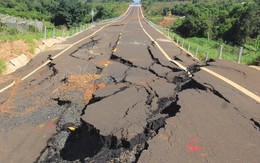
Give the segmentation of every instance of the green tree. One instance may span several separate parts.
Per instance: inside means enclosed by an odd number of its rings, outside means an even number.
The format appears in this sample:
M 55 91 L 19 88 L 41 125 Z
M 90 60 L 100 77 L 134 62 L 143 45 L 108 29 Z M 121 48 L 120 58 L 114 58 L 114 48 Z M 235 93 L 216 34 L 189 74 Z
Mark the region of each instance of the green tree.
M 84 17 L 86 13 L 85 8 L 84 10 L 83 5 L 80 1 L 76 0 L 71 1 L 69 0 L 61 0 L 56 9 L 56 11 L 52 20 L 52 22 L 56 25 L 65 25 L 69 26 L 75 23 L 75 24 L 79 24 L 82 20 Z

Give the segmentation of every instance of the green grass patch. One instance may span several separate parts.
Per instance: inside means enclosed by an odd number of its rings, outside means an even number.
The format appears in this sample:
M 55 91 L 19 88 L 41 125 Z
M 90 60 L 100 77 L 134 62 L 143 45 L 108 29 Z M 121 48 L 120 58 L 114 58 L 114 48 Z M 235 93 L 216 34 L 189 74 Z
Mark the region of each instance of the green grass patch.
M 184 40 L 183 48 L 188 49 L 189 44 L 190 46 L 190 52 L 195 55 L 197 47 L 198 47 L 198 58 L 203 61 L 206 57 L 206 53 L 208 52 L 209 54 L 209 58 L 218 58 L 220 46 L 221 45 L 223 46 L 222 57 L 222 59 L 232 61 L 237 63 L 239 50 L 240 47 L 231 46 L 223 43 L 224 42 L 213 41 L 215 40 L 209 40 L 205 38 L 201 38 L 195 37 L 185 39 L 181 37 L 181 36 L 171 32 L 169 37 L 173 38 L 174 35 L 174 41 L 176 42 L 179 36 L 179 45 L 182 46 L 182 41 Z M 244 47 L 240 63 L 245 64 L 259 64 L 260 62 L 260 52 L 259 50 L 253 51 L 246 48 L 245 49 Z M 163 31 L 166 36 L 168 33 L 167 31 Z
M 0 35 L 0 40 L 9 41 L 24 40 L 28 45 L 30 49 L 30 52 L 33 53 L 34 53 L 35 45 L 34 40 L 37 39 L 43 38 L 43 34 L 41 33 L 33 33 L 31 32 L 22 34 L 22 33 L 13 34 L 4 32 L 3 31 Z
M 164 17 L 160 15 L 154 16 L 149 15 L 145 15 L 146 18 L 157 24 L 158 23 L 163 20 Z
M 36 48 L 35 41 L 35 40 L 39 40 L 44 38 L 44 32 L 34 32 L 32 31 L 24 33 L 20 33 L 15 29 L 1 29 L 0 34 L 0 40 L 6 41 L 10 41 L 23 40 L 26 42 L 30 49 L 29 48 L 30 53 L 34 54 L 34 49 Z M 55 29 L 55 37 L 60 37 L 65 36 L 63 37 L 70 36 L 71 36 L 77 33 L 75 32 L 80 32 L 80 29 L 83 29 L 83 25 L 78 26 L 78 30 L 76 30 L 76 26 L 71 26 L 70 29 L 69 29 L 64 26 L 55 27 L 51 22 L 47 21 L 43 23 L 47 28 L 46 38 L 52 38 L 53 36 L 53 29 Z M 116 3 L 109 7 L 112 7 L 112 9 L 116 9 L 116 11 L 112 17 L 115 17 L 120 15 L 126 11 L 128 5 L 127 3 L 117 4 Z M 86 29 L 87 29 L 91 26 L 90 24 L 86 24 Z M 112 4 L 105 4 L 106 8 L 107 7 Z
M 44 38 L 44 33 L 42 32 L 36 32 L 18 33 L 11 29 L 4 31 L 0 33 L 0 40 L 6 41 L 10 41 L 23 40 L 26 42 L 30 49 L 29 51 L 33 54 L 36 47 L 35 42 L 35 40 L 39 40 Z M 47 38 L 52 38 L 53 36 L 53 29 L 52 25 L 51 28 L 47 28 L 47 35 L 46 33 Z M 61 28 L 59 29 L 55 29 L 55 37 L 61 37 L 62 35 L 62 30 Z M 74 35 L 76 32 L 76 28 L 72 28 L 71 30 L 70 28 L 70 35 L 72 34 L 72 30 L 74 30 Z M 64 36 L 67 36 L 67 29 L 64 29 Z M 80 29 L 79 27 L 78 30 Z
M 2 74 L 6 67 L 5 62 L 2 60 L 0 60 L 0 74 Z

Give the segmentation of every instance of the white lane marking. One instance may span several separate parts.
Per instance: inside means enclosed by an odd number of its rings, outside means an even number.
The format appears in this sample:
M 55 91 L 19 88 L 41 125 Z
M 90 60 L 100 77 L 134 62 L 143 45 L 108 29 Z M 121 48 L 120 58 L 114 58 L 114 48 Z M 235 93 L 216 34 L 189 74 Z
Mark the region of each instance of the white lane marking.
M 201 69 L 216 77 L 230 85 L 246 95 L 253 99 L 259 103 L 260 103 L 260 97 L 255 94 L 252 92 L 243 87 L 227 78 L 213 71 L 208 69 L 209 68 L 201 67 Z M 153 41 L 152 37 L 146 32 L 142 25 L 140 21 L 140 19 L 139 18 L 139 22 L 142 28 L 149 38 Z M 162 51 L 163 53 L 169 61 L 174 61 L 163 51 Z M 144 16 L 141 9 L 139 8 L 138 12 L 140 9 L 141 11 L 142 16 L 144 19 Z M 190 53 L 193 58 L 195 58 L 193 54 Z M 175 61 L 176 63 L 174 64 L 178 65 L 179 63 L 176 61 Z M 162 49 L 159 46 L 157 47 L 160 49 Z M 155 42 L 156 45 L 159 43 Z M 138 18 L 139 16 L 139 11 L 138 13 Z M 180 46 L 176 44 L 178 47 Z M 179 47 L 182 49 L 184 48 Z M 160 33 L 162 34 L 161 31 Z M 186 49 L 185 51 L 187 52 Z M 176 64 L 177 62 L 178 64 Z M 185 68 L 187 67 L 185 67 L 183 66 Z M 181 64 L 180 65 L 182 66 Z
M 0 90 L 0 94 L 1 93 L 13 86 L 14 86 L 15 82 L 14 80 L 12 83 Z
M 75 45 L 84 40 L 89 38 L 90 37 L 94 35 L 98 32 L 102 30 L 104 28 L 108 26 L 112 23 L 114 23 L 125 19 L 131 12 L 129 10 L 131 9 L 132 12 L 132 7 L 129 7 L 125 13 L 124 13 L 123 17 L 119 17 L 119 18 L 110 22 L 106 25 L 102 27 L 90 35 L 72 44 L 61 52 L 54 56 L 53 59 L 57 58 L 58 57 L 71 48 Z M 37 68 L 30 73 L 25 76 L 21 79 L 22 81 L 26 79 L 36 72 L 40 69 L 45 66 L 52 61 L 49 60 L 47 61 Z M 12 83 L 0 90 L 0 93 L 4 92 L 6 90 L 15 85 L 15 81 L 12 82 Z M 91 28 L 86 29 L 88 30 Z
M 173 42 L 171 40 L 167 39 L 156 39 L 157 41 L 164 42 Z
M 245 94 L 255 100 L 259 103 L 260 103 L 260 97 L 256 95 L 250 91 L 236 83 L 216 73 L 215 72 L 204 67 L 201 67 L 201 69 L 207 72 L 220 79 L 232 86 Z

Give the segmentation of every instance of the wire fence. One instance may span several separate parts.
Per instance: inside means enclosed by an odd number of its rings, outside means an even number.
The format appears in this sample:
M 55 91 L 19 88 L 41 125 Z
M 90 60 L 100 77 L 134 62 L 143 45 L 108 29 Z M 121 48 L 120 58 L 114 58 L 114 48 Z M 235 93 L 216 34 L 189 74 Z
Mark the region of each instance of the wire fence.
M 68 37 L 73 36 L 79 32 L 80 32 L 94 26 L 101 25 L 108 22 L 113 21 L 117 19 L 119 19 L 123 17 L 125 15 L 120 15 L 120 16 L 113 18 L 98 21 L 91 22 L 93 23 L 81 24 L 79 25 L 74 27 L 68 28 L 58 29 L 58 30 L 55 28 L 49 28 L 46 26 L 44 26 L 43 34 L 43 38 L 47 38 L 64 37 Z
M 43 22 L 35 20 L 36 21 L 23 19 L 22 18 L 14 17 L 9 15 L 5 15 L 0 13 L 0 28 L 3 29 L 16 29 L 18 32 L 23 33 L 28 32 L 29 30 L 37 32 L 42 32 L 43 30 Z
M 42 38 L 46 39 L 47 38 L 64 37 L 68 37 L 73 36 L 79 32 L 80 32 L 94 26 L 101 25 L 110 21 L 112 21 L 120 18 L 124 16 L 125 15 L 121 15 L 117 17 L 103 20 L 97 22 L 95 21 L 91 23 L 84 24 L 80 24 L 75 26 L 69 27 L 71 28 L 61 27 L 57 28 L 51 25 L 50 26 L 44 25 L 44 23 L 40 21 L 35 21 L 27 20 L 7 15 L 1 14 L 0 12 L 0 31 L 7 31 L 10 29 L 16 29 L 18 33 L 26 33 L 30 31 L 36 33 Z
M 68 28 L 59 28 L 51 27 L 44 26 L 43 22 L 35 20 L 35 21 L 23 19 L 7 15 L 1 14 L 0 12 L 0 29 L 15 29 L 21 33 L 25 33 L 31 31 L 38 33 L 42 36 L 39 37 L 43 38 L 68 37 L 73 36 L 77 33 L 87 29 L 93 26 L 100 25 L 116 19 L 123 17 L 123 15 L 113 18 L 91 23 L 85 24 L 80 24 L 76 26 Z M 243 51 L 243 47 L 239 47 L 236 51 L 237 55 L 224 55 L 222 54 L 227 53 L 227 49 L 222 45 L 218 45 L 220 46 L 216 49 L 208 49 L 206 50 L 181 37 L 167 28 L 163 28 L 160 26 L 145 18 L 148 23 L 155 28 L 161 32 L 174 42 L 184 49 L 188 52 L 196 55 L 194 56 L 202 60 L 207 60 L 210 58 L 217 58 L 221 59 L 236 60 L 239 64 L 242 57 Z
M 224 55 L 225 50 L 223 45 L 218 45 L 220 46 L 215 49 L 209 49 L 205 51 L 205 49 L 201 50 L 200 50 L 199 46 L 196 45 L 186 39 L 183 38 L 169 29 L 170 28 L 164 28 L 160 26 L 145 18 L 146 22 L 147 22 L 153 27 L 162 33 L 172 41 L 174 42 L 187 52 L 193 55 L 197 58 L 201 60 L 207 61 L 208 59 L 213 58 L 224 59 L 236 61 L 238 63 L 240 63 L 242 58 L 243 51 L 243 47 L 240 47 L 235 50 L 237 54 L 238 55 Z

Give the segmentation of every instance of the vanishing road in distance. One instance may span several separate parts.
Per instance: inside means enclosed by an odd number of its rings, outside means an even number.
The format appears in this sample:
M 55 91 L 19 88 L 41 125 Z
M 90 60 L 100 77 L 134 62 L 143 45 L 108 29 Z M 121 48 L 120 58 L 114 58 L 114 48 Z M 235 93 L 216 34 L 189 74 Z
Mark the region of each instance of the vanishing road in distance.
M 206 62 L 199 61 L 151 26 L 144 18 L 140 6 L 132 5 L 124 15 L 115 20 L 103 24 L 99 24 L 72 37 L 50 49 L 39 54 L 24 67 L 10 75 L 1 77 L 0 88 L 1 92 L 0 101 L 0 162 L 138 162 L 142 163 L 177 162 L 213 162 L 260 163 L 260 141 L 260 71 L 254 69 L 247 66 L 216 59 L 211 59 Z

